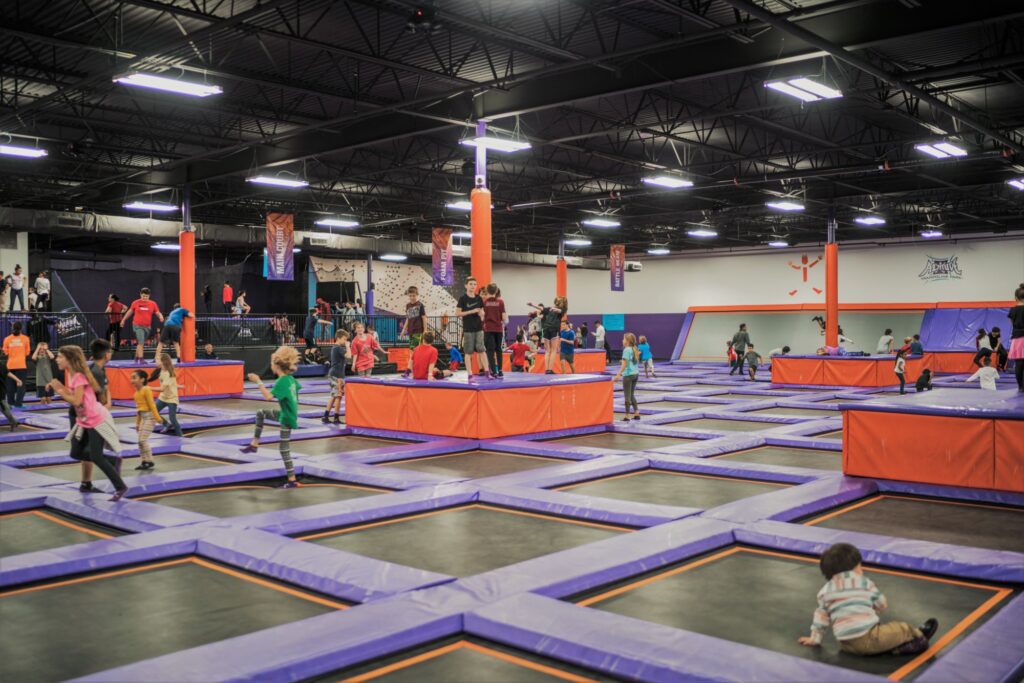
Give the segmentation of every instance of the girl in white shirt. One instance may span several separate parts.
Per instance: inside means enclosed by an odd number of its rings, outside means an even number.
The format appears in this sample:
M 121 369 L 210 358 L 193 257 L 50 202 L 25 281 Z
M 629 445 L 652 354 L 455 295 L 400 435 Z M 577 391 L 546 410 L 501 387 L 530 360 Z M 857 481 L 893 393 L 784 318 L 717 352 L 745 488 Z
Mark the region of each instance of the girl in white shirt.
M 901 395 L 905 394 L 905 351 L 901 348 L 897 353 L 894 371 L 900 383 L 900 393 Z

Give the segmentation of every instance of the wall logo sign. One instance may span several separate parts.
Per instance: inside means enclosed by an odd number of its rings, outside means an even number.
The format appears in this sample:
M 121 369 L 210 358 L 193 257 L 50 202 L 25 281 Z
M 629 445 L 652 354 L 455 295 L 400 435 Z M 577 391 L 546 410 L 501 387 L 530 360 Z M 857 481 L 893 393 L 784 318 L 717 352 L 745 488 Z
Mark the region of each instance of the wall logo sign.
M 958 280 L 962 279 L 963 274 L 958 262 L 958 257 L 954 255 L 949 257 L 939 258 L 940 257 L 927 256 L 927 261 L 925 267 L 918 275 L 919 279 L 925 281 Z
M 805 254 L 801 256 L 801 260 L 799 264 L 795 264 L 792 262 L 788 262 L 788 266 L 793 269 L 802 272 L 802 282 L 806 284 L 808 280 L 809 271 L 820 262 L 822 261 L 822 257 L 815 258 L 812 262 L 806 254 Z M 817 294 L 821 294 L 824 290 L 812 286 L 811 289 Z M 798 288 L 788 291 L 789 296 L 795 296 L 799 290 Z

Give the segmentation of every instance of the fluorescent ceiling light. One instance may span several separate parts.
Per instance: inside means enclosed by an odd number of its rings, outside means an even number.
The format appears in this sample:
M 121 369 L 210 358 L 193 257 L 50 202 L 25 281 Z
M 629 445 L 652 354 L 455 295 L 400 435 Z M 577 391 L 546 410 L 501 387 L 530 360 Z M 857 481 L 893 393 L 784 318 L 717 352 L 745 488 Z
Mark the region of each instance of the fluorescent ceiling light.
M 461 144 L 474 147 L 481 146 L 492 150 L 506 152 L 515 152 L 531 148 L 531 144 L 527 141 L 514 140 L 509 138 L 499 138 L 487 136 L 480 136 L 473 138 L 468 138 L 461 140 Z
M 782 240 L 774 240 L 768 242 L 767 245 L 774 248 L 785 248 L 789 247 L 788 241 Z
M 877 216 L 861 216 L 854 219 L 856 223 L 863 225 L 867 225 L 871 226 L 876 225 L 883 225 L 886 223 L 885 219 Z
M 391 253 L 387 253 L 379 256 L 379 260 L 388 261 L 399 262 L 407 260 L 407 256 L 403 254 Z
M 246 182 L 257 184 L 268 185 L 292 188 L 298 188 L 305 187 L 309 185 L 308 181 L 302 179 L 273 176 L 258 175 L 246 178 Z
M 0 147 L 0 154 L 10 156 L 14 156 L 30 158 L 38 158 L 47 156 L 48 152 L 42 149 L 3 144 Z
M 574 237 L 563 240 L 566 246 L 579 247 L 586 247 L 592 245 L 592 241 L 586 238 L 582 237 Z
M 136 201 L 123 205 L 124 209 L 129 210 L 158 212 L 171 212 L 179 210 L 178 205 L 153 202 Z
M 920 232 L 920 236 L 927 239 L 930 238 L 937 238 L 943 235 L 942 231 L 938 229 L 928 229 Z
M 180 251 L 180 244 L 176 243 L 158 243 L 151 245 L 151 248 L 157 250 L 176 251 Z
M 224 92 L 220 86 L 189 82 L 147 73 L 134 73 L 115 77 L 113 81 L 124 85 L 142 87 L 196 97 L 206 97 Z
M 666 255 L 671 253 L 670 249 L 663 247 L 652 247 L 647 250 L 647 253 L 651 255 Z
M 292 251 L 294 253 L 300 253 L 301 249 L 297 247 L 294 247 Z M 264 247 L 263 252 L 265 254 L 267 253 L 267 249 L 265 248 Z
M 692 187 L 694 183 L 684 179 L 668 175 L 660 175 L 652 177 L 646 177 L 642 179 L 642 182 L 653 185 L 674 189 L 685 187 Z
M 584 219 L 582 223 L 587 226 L 605 228 L 613 228 L 620 227 L 620 222 L 613 220 L 598 218 Z
M 445 204 L 446 208 L 454 210 L 466 211 L 470 211 L 472 209 L 472 205 L 471 201 L 467 200 L 459 200 L 452 202 Z
M 699 228 L 701 229 L 692 229 L 687 231 L 687 234 L 692 237 L 717 237 L 718 235 L 717 231 L 709 229 Z
M 781 200 L 777 201 L 766 202 L 767 207 L 782 211 L 801 211 L 805 208 L 803 204 L 796 202 L 785 200 Z
M 843 96 L 841 91 L 803 77 L 790 79 L 786 81 L 774 81 L 765 83 L 765 87 L 801 100 L 805 102 L 809 102 L 839 98 Z
M 1015 179 L 1007 181 L 1007 185 L 1008 184 L 1016 189 L 1024 191 L 1024 178 L 1020 179 Z
M 452 233 L 452 237 L 463 239 L 472 239 L 472 233 L 468 231 L 458 231 Z
M 789 85 L 793 86 L 816 95 L 823 99 L 832 99 L 841 98 L 843 95 L 841 91 L 811 80 L 807 78 L 796 78 L 788 81 Z
M 941 158 L 960 157 L 967 156 L 968 152 L 957 146 L 947 142 L 932 144 L 916 144 L 914 148 L 936 158 Z
M 321 219 L 314 222 L 317 225 L 329 227 L 349 228 L 358 227 L 360 222 L 350 219 L 340 219 L 328 218 L 326 219 Z

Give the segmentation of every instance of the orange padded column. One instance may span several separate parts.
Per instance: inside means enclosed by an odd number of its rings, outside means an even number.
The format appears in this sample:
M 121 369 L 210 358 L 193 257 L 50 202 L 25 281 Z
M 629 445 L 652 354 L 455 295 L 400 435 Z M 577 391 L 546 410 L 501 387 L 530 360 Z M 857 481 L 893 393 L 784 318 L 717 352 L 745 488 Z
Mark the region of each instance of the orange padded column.
M 825 285 L 826 307 L 826 327 L 825 342 L 827 346 L 839 347 L 839 322 L 838 263 L 838 245 L 833 242 L 825 245 L 826 280 Z
M 556 263 L 556 296 L 561 297 L 567 297 L 567 264 L 564 258 L 559 258 Z
M 195 233 L 187 229 L 188 225 L 179 235 L 179 301 L 182 307 L 194 315 L 196 311 L 195 300 Z M 191 317 L 185 317 L 182 324 L 181 341 L 181 361 L 195 361 L 196 356 L 195 339 L 195 320 Z
M 471 273 L 481 288 L 492 282 L 492 233 L 491 210 L 491 192 L 485 188 L 477 188 L 471 191 L 471 232 L 472 236 L 471 253 Z

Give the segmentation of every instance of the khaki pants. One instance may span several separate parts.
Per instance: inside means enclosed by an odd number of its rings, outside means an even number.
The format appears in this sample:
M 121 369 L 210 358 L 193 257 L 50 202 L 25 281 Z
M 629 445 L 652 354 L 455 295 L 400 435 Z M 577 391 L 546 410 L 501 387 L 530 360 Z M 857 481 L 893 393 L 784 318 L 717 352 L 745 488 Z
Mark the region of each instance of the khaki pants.
M 876 624 L 867 633 L 852 640 L 839 641 L 841 650 L 848 653 L 864 656 L 881 654 L 891 652 L 903 644 L 915 638 L 923 635 L 920 630 L 904 622 L 895 621 Z

